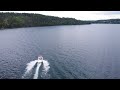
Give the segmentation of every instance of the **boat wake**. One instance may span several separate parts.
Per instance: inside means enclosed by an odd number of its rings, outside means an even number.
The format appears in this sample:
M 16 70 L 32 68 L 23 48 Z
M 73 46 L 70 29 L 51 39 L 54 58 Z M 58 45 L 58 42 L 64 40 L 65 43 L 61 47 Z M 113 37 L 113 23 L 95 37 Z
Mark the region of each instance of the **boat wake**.
M 26 70 L 23 76 L 22 75 L 22 79 L 49 79 L 50 78 L 50 74 L 49 76 L 48 72 L 50 68 L 49 64 L 47 60 L 33 60 L 35 61 L 31 61 L 31 62 L 27 64 Z

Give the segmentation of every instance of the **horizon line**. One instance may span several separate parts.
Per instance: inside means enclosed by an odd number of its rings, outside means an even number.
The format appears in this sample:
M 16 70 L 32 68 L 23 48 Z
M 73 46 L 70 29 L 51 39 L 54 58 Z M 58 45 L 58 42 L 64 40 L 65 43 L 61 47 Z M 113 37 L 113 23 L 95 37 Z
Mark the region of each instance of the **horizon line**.
M 62 17 L 50 15 L 47 15 L 39 13 L 33 13 L 21 12 L 13 12 L 15 11 L 11 12 L 7 11 L 3 12 L 5 11 L 0 11 L 0 13 L 15 13 L 28 14 L 37 14 L 47 16 L 49 16 L 61 18 L 70 18 L 83 21 L 92 21 L 105 20 L 116 19 L 120 19 L 120 18 L 114 18 L 102 19 L 90 20 L 84 20 L 78 19 L 71 17 Z

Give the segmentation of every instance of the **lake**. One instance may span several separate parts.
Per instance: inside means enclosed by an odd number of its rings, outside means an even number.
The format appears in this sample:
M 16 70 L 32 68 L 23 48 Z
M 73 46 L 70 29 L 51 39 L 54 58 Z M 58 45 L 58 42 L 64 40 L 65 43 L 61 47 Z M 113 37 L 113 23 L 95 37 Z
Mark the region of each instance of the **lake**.
M 120 25 L 118 24 L 91 24 L 89 25 L 79 25 L 57 26 L 35 27 L 10 29 L 0 30 L 0 79 L 120 79 L 120 29 Z M 43 64 L 39 64 L 37 63 L 37 59 L 39 55 L 43 56 L 44 60 Z

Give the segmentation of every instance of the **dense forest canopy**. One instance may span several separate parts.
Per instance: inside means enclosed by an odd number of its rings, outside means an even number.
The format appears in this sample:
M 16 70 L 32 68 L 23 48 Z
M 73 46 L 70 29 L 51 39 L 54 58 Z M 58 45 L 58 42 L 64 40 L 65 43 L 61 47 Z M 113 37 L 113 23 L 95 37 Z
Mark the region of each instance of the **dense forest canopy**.
M 61 18 L 52 16 L 48 16 L 39 14 L 35 14 L 21 13 L 0 13 L 0 28 L 10 28 L 25 27 L 31 27 L 42 26 L 46 26 L 61 25 L 77 25 L 86 24 L 90 24 L 90 23 L 89 21 L 85 21 L 77 20 L 73 18 Z

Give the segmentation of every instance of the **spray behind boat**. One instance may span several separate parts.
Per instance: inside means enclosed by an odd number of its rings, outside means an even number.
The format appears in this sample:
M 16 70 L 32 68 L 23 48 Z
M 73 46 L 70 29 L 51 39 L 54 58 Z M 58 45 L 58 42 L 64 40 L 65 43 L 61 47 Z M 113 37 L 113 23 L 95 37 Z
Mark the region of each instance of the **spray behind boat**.
M 39 55 L 37 60 L 32 61 L 29 63 L 27 63 L 26 71 L 24 75 L 21 77 L 24 79 L 32 79 L 30 78 L 35 79 L 46 79 L 50 78 L 50 75 L 48 73 L 50 67 L 48 61 L 43 59 L 43 56 L 41 55 Z

